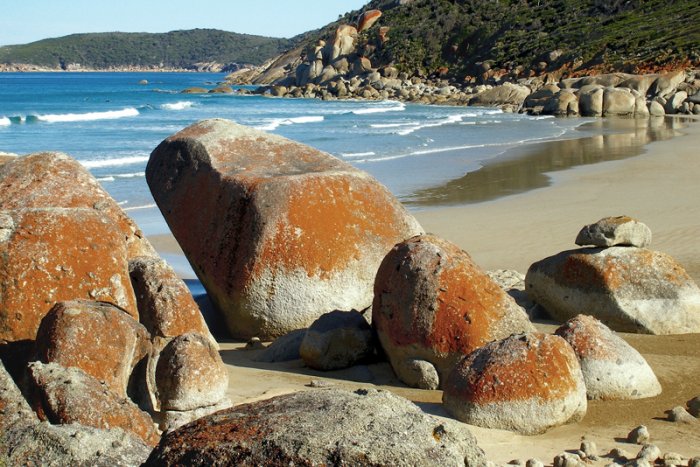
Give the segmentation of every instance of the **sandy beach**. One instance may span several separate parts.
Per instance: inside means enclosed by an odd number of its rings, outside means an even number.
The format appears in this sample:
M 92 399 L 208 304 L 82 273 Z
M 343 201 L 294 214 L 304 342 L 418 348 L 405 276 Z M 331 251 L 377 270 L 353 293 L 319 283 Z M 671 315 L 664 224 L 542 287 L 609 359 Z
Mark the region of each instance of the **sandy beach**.
M 419 210 L 415 214 L 425 229 L 460 245 L 484 270 L 513 269 L 525 273 L 531 263 L 566 249 L 575 248 L 574 239 L 582 226 L 604 217 L 625 214 L 636 218 L 647 224 L 654 234 L 651 248 L 670 254 L 684 266 L 696 282 L 700 282 L 700 181 L 700 122 L 690 122 L 679 137 L 643 145 L 641 154 L 544 174 L 551 179 L 551 184 L 495 199 L 452 207 Z M 537 458 L 549 465 L 556 454 L 577 450 L 583 437 L 596 443 L 602 456 L 617 446 L 635 457 L 640 447 L 626 443 L 624 439 L 630 430 L 640 424 L 648 425 L 654 443 L 664 452 L 676 452 L 686 457 L 700 456 L 700 423 L 684 425 L 667 421 L 665 412 L 700 394 L 700 335 L 663 336 L 621 335 L 643 354 L 656 373 L 664 391 L 656 398 L 618 402 L 591 402 L 583 422 L 554 429 L 543 435 L 524 437 L 507 432 L 477 428 L 471 429 L 490 459 L 501 464 L 513 459 Z M 342 387 L 355 388 L 372 385 L 393 391 L 416 402 L 427 412 L 442 416 L 441 391 L 421 391 L 407 388 L 396 379 L 387 363 L 381 362 L 340 371 L 323 373 L 307 369 L 300 360 L 284 363 L 259 363 L 254 360 L 260 350 L 244 350 L 244 343 L 224 341 L 221 352 L 230 374 L 229 395 L 236 404 L 303 389 L 313 380 L 322 380 Z M 602 135 L 586 140 L 567 141 L 547 148 L 550 153 L 560 151 L 563 158 L 583 145 L 598 146 L 598 153 L 631 147 L 633 139 L 629 134 L 618 138 Z M 177 245 L 167 235 L 151 238 L 157 249 L 169 259 L 177 255 Z M 552 332 L 556 325 L 549 323 L 536 323 L 540 330 Z M 608 457 L 591 465 L 604 465 L 612 461 Z M 543 147 L 526 149 L 535 152 Z

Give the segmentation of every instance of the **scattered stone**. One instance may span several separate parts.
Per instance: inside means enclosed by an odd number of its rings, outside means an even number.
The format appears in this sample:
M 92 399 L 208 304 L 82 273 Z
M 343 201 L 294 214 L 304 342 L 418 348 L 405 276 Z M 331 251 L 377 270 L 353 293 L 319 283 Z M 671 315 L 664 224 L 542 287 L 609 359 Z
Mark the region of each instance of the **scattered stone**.
M 247 341 L 245 346 L 245 350 L 260 350 L 265 349 L 265 346 L 260 339 L 261 338 L 255 337 L 253 337 Z
M 29 371 L 32 387 L 34 408 L 41 418 L 49 421 L 54 424 L 67 424 L 76 423 L 101 429 L 120 428 L 136 435 L 149 445 L 156 445 L 160 438 L 149 415 L 142 411 L 127 398 L 122 397 L 113 392 L 104 384 L 77 368 L 65 368 L 55 363 L 45 364 L 35 362 L 29 365 Z
M 655 445 L 651 444 L 644 444 L 639 452 L 636 457 L 636 459 L 641 460 L 646 460 L 652 464 L 661 456 L 661 452 L 659 448 Z
M 412 238 L 396 245 L 386 256 L 379 269 L 375 283 L 375 298 L 373 304 L 373 326 L 397 376 L 408 385 L 426 384 L 430 381 L 430 386 L 417 386 L 426 389 L 435 389 L 433 374 L 437 373 L 440 381 L 448 374 L 459 359 L 487 343 L 513 334 L 534 330 L 525 312 L 473 262 L 468 254 L 451 243 L 431 234 Z M 424 377 L 416 371 L 426 370 Z
M 186 284 L 164 260 L 156 257 L 139 257 L 132 259 L 129 263 L 129 270 L 131 282 L 135 292 L 139 313 L 140 321 L 153 337 L 173 338 L 189 332 L 195 332 L 207 337 L 218 347 L 215 340 L 211 335 L 204 319 Z
M 144 327 L 123 310 L 108 303 L 83 300 L 74 300 L 57 303 L 42 321 L 36 339 L 36 356 L 42 363 L 55 363 L 65 368 L 73 367 L 78 368 L 99 381 L 104 381 L 108 388 L 119 396 L 125 397 L 133 370 L 151 351 L 150 337 Z
M 647 426 L 641 425 L 632 430 L 627 436 L 627 441 L 630 443 L 642 445 L 643 444 L 650 440 L 650 436 Z
M 591 441 L 583 440 L 580 445 L 580 450 L 585 454 L 586 458 L 589 458 L 597 456 L 598 448 L 595 442 Z
M 27 465 L 58 466 L 130 467 L 141 465 L 147 458 L 152 448 L 147 445 L 138 437 L 119 428 L 101 429 L 75 424 L 56 426 L 46 422 L 29 425 L 14 425 L 5 432 L 0 434 L 0 458 L 9 466 Z
M 335 370 L 349 367 L 371 358 L 374 354 L 374 342 L 372 329 L 362 314 L 354 310 L 347 312 L 337 310 L 326 314 L 318 318 L 307 330 L 300 347 L 300 354 L 306 365 L 317 370 Z
M 261 362 L 270 363 L 282 362 L 300 359 L 300 347 L 306 333 L 306 329 L 296 330 L 277 338 L 260 354 L 254 360 Z
M 686 424 L 699 424 L 700 421 L 690 414 L 683 406 L 678 406 L 668 411 L 668 420 L 672 422 Z
M 371 304 L 374 277 L 384 255 L 396 242 L 421 232 L 419 224 L 385 188 L 367 174 L 327 154 L 301 144 L 224 120 L 213 119 L 197 123 L 166 139 L 152 153 L 146 172 L 148 184 L 171 229 L 218 309 L 223 313 L 233 336 L 271 338 L 308 326 L 321 314 L 337 309 L 364 309 Z M 191 195 L 194 189 L 198 194 L 196 203 Z
M 666 254 L 641 248 L 615 247 L 605 248 L 588 248 L 565 251 L 537 262 L 530 267 L 526 276 L 526 290 L 533 300 L 540 304 L 557 320 L 565 321 L 579 314 L 591 314 L 615 331 L 655 334 L 679 334 L 700 332 L 700 289 L 680 264 Z
M 482 465 L 486 462 L 484 454 L 467 428 L 454 422 L 438 420 L 426 414 L 411 402 L 389 392 L 367 389 L 350 392 L 338 389 L 318 389 L 280 396 L 250 404 L 245 404 L 204 417 L 164 436 L 147 461 L 145 466 L 187 464 L 192 465 L 230 464 L 263 465 L 403 465 L 410 459 L 410 463 L 416 465 Z
M 685 460 L 682 455 L 674 452 L 668 452 L 663 455 L 664 466 L 672 466 L 683 465 L 685 464 Z
M 544 467 L 544 463 L 541 461 L 535 458 L 532 458 L 527 460 L 525 466 L 528 467 Z
M 700 417 L 700 396 L 697 396 L 687 402 L 688 412 L 695 417 Z
M 621 399 L 636 399 L 656 396 L 663 390 L 653 371 L 641 354 L 593 316 L 579 315 L 568 321 L 554 332 L 569 343 L 578 357 L 586 386 L 588 399 L 616 400 Z
M 447 411 L 461 421 L 483 427 L 505 429 L 528 435 L 542 433 L 553 427 L 581 420 L 585 414 L 587 407 L 585 387 L 579 364 L 571 347 L 561 337 L 537 333 L 518 335 L 513 335 L 503 340 L 490 343 L 474 351 L 461 361 L 449 375 L 444 386 L 443 403 Z
M 650 229 L 644 224 L 628 216 L 618 216 L 616 217 L 606 217 L 593 224 L 586 225 L 578 234 L 575 243 L 581 246 L 590 245 L 595 246 L 606 247 L 620 245 L 637 247 L 642 248 L 647 247 L 651 242 L 652 235 Z
M 102 215 L 91 209 L 35 208 L 0 212 L 0 283 L 4 286 L 0 298 L 0 339 L 9 342 L 35 339 L 40 322 L 56 302 L 79 298 L 105 301 L 120 306 L 133 316 L 138 317 L 133 290 L 128 276 L 126 246 L 119 231 Z
M 630 455 L 628 452 L 621 448 L 613 448 L 610 452 L 607 457 L 610 457 L 616 460 L 622 461 L 623 463 L 630 459 Z
M 581 459 L 578 455 L 571 453 L 563 453 L 556 456 L 553 461 L 553 467 L 585 467 L 586 465 Z
M 335 383 L 329 381 L 321 380 L 311 380 L 309 384 L 305 385 L 308 387 L 315 388 L 326 388 L 335 386 Z
M 182 94 L 201 94 L 208 93 L 208 90 L 204 88 L 200 87 L 190 87 L 181 91 Z

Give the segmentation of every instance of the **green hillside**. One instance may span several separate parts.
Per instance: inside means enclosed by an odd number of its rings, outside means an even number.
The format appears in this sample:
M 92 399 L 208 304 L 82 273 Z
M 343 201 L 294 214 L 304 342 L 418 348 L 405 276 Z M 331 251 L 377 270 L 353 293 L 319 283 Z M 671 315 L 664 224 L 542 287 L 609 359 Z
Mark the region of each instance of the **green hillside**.
M 159 66 L 181 68 L 186 68 L 197 62 L 204 62 L 261 64 L 266 60 L 281 53 L 292 45 L 291 40 L 234 33 L 211 29 L 194 29 L 155 34 L 147 33 L 100 33 L 76 34 L 58 38 L 47 39 L 27 44 L 0 47 L 0 63 L 21 63 L 56 68 L 64 64 L 79 63 L 84 67 L 95 68 L 104 68 L 126 66 Z

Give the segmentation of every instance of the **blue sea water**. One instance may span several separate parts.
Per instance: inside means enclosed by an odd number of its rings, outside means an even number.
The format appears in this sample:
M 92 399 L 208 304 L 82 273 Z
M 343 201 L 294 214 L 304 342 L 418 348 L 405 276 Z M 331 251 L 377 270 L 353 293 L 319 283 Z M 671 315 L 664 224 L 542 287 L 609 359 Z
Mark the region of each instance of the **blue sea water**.
M 210 94 L 179 94 L 180 90 L 192 86 L 212 87 L 224 78 L 224 74 L 184 73 L 0 73 L 0 151 L 23 154 L 47 150 L 64 152 L 74 157 L 93 173 L 106 189 L 141 226 L 148 235 L 167 231 L 158 213 L 144 178 L 144 171 L 150 153 L 164 138 L 197 121 L 208 118 L 225 118 L 299 141 L 330 153 L 372 174 L 402 200 L 408 200 L 418 192 L 463 176 L 514 147 L 530 143 L 573 136 L 582 119 L 560 119 L 503 113 L 497 109 L 406 104 L 393 101 L 325 101 L 306 99 L 282 99 L 257 96 Z M 139 80 L 147 80 L 149 84 L 141 85 Z

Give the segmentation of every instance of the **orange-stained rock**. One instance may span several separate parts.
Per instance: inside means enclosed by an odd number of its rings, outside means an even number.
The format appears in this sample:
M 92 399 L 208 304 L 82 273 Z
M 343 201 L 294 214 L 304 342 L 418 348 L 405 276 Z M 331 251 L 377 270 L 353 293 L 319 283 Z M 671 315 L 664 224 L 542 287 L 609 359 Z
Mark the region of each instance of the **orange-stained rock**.
M 589 399 L 619 400 L 653 397 L 661 393 L 662 389 L 653 371 L 640 353 L 598 320 L 591 316 L 579 315 L 568 321 L 556 330 L 556 334 L 565 339 L 571 346 L 579 359 Z
M 151 257 L 138 257 L 129 262 L 130 275 L 138 306 L 140 321 L 153 337 L 159 337 L 172 338 L 190 332 L 194 332 L 207 336 L 216 346 L 216 341 L 211 335 L 199 308 L 183 280 L 179 278 L 173 269 L 163 259 Z
M 114 303 L 125 309 L 134 317 L 138 317 L 133 290 L 129 279 L 125 245 L 121 234 L 107 218 L 93 209 L 76 208 L 72 209 L 25 209 L 10 211 L 0 211 L 0 283 L 2 290 L 0 297 L 0 341 L 34 340 L 41 320 L 56 302 L 75 299 L 90 299 Z
M 157 444 L 160 438 L 149 415 L 142 411 L 130 400 L 111 391 L 108 386 L 78 368 L 66 368 L 54 363 L 44 364 L 40 362 L 33 362 L 29 367 L 34 408 L 41 418 L 55 424 L 68 424 L 75 423 L 102 429 L 119 428 L 135 434 L 151 446 Z
M 371 10 L 368 10 L 362 13 L 358 19 L 357 31 L 360 32 L 364 31 L 368 29 L 375 24 L 378 19 L 382 16 L 382 11 L 375 9 Z
M 421 232 L 420 226 L 387 190 L 369 175 L 323 152 L 286 139 L 241 126 L 225 120 L 214 119 L 199 122 L 166 139 L 152 153 L 146 172 L 148 184 L 172 231 L 216 306 L 224 315 L 231 333 L 239 337 L 273 337 L 307 326 L 323 313 L 334 310 L 364 309 L 371 304 L 374 277 L 383 256 L 396 242 Z
M 579 421 L 585 414 L 587 407 L 586 390 L 578 360 L 571 347 L 562 337 L 538 333 L 511 335 L 505 339 L 490 343 L 467 356 L 450 373 L 444 385 L 443 403 L 448 412 L 463 422 L 484 427 L 510 430 L 525 434 L 538 434 L 558 425 Z
M 543 306 L 552 317 L 563 322 L 579 314 L 587 314 L 593 316 L 615 331 L 657 334 L 700 333 L 700 289 L 679 263 L 666 254 L 642 248 L 614 246 L 607 248 L 587 248 L 565 251 L 532 264 L 526 274 L 526 291 L 534 301 Z
M 0 167 L 0 210 L 10 210 L 24 208 L 85 208 L 94 210 L 110 219 L 121 232 L 126 243 L 129 257 L 156 255 L 153 248 L 136 225 L 124 212 L 88 171 L 78 162 L 65 154 L 53 152 L 43 152 L 16 158 Z
M 468 254 L 451 243 L 431 234 L 412 238 L 396 245 L 386 256 L 379 269 L 376 279 L 372 321 L 382 345 L 398 377 L 408 385 L 433 388 L 437 386 L 436 376 L 444 378 L 460 358 L 491 341 L 501 339 L 514 333 L 528 332 L 534 330 L 524 310 L 474 263 Z
M 100 381 L 104 381 L 110 389 L 118 395 L 124 397 L 134 368 L 150 351 L 150 339 L 147 330 L 123 310 L 107 303 L 84 300 L 76 300 L 57 303 L 42 322 L 36 338 L 37 358 L 45 363 L 56 363 L 64 367 L 74 367 L 79 368 Z
M 339 58 L 350 54 L 355 51 L 355 43 L 358 32 L 354 26 L 348 25 L 342 25 L 337 28 L 333 40 L 328 42 L 325 46 L 323 54 L 327 62 L 331 62 Z

